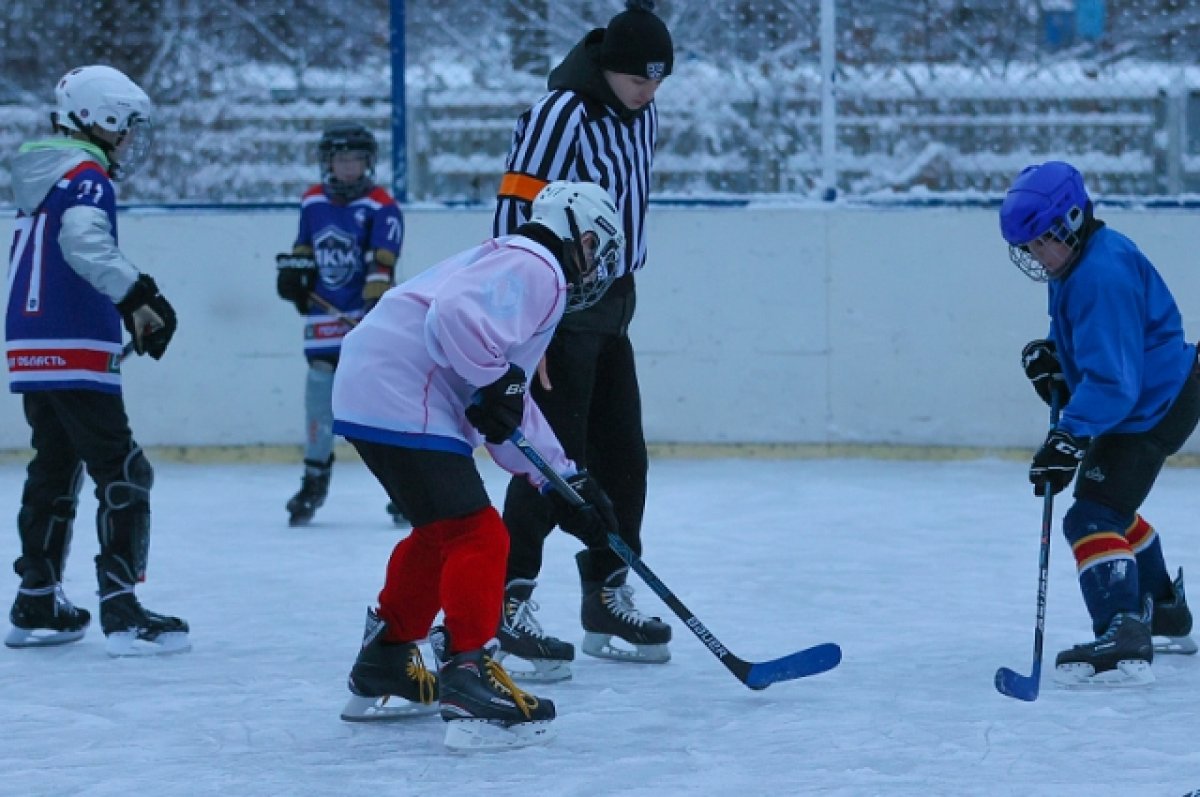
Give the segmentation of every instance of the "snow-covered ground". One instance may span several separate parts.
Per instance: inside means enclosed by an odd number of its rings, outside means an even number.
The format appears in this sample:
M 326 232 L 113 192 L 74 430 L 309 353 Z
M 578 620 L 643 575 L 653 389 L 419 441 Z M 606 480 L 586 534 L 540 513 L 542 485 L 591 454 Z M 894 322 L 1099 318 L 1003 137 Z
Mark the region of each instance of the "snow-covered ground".
M 819 642 L 838 641 L 844 662 L 830 673 L 753 692 L 736 681 L 677 620 L 673 661 L 661 667 L 579 659 L 573 680 L 539 690 L 558 704 L 557 737 L 548 747 L 466 756 L 445 751 L 437 717 L 387 725 L 347 724 L 338 719 L 366 608 L 374 600 L 396 532 L 384 512 L 385 497 L 359 462 L 339 463 L 328 502 L 311 528 L 288 529 L 282 505 L 298 485 L 298 465 L 158 463 L 149 580 L 139 592 L 148 608 L 181 615 L 192 623 L 194 651 L 156 660 L 109 660 L 97 627 L 79 644 L 47 650 L 0 650 L 0 794 L 7 795 L 525 795 L 1075 795 L 1180 795 L 1200 786 L 1200 659 L 1160 658 L 1155 685 L 1139 690 L 1077 694 L 1044 682 L 1041 697 L 1031 705 L 999 696 L 991 681 L 1000 664 L 1028 674 L 1032 649 L 1041 505 L 1029 492 L 1022 463 L 990 460 L 959 462 L 656 459 L 652 464 L 644 559 L 731 651 L 746 659 L 770 659 Z M 1195 525 L 1196 471 L 1166 470 L 1144 513 L 1163 533 L 1169 564 L 1200 577 L 1200 534 Z M 537 596 L 546 629 L 578 642 L 578 589 L 571 538 L 554 534 Z M 1051 557 L 1046 657 L 1089 634 L 1069 552 L 1057 532 Z M 94 611 L 92 501 L 83 503 L 65 588 L 74 601 Z M 0 464 L 0 506 L 9 528 L 0 538 L 0 561 L 12 561 L 19 549 L 14 523 L 23 476 L 20 463 Z M 667 617 L 670 611 L 634 577 L 640 606 Z M 482 467 L 494 496 L 500 496 L 504 478 L 489 462 Z M 16 577 L 9 575 L 3 601 L 16 591 Z

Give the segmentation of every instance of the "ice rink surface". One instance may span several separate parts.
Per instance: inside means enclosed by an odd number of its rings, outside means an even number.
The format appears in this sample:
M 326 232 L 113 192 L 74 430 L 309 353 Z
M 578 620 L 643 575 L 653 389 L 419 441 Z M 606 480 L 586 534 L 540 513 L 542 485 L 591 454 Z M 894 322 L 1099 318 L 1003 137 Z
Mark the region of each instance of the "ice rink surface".
M 843 646 L 844 662 L 830 673 L 753 692 L 736 681 L 635 575 L 639 607 L 674 621 L 673 661 L 657 667 L 579 658 L 573 680 L 536 690 L 558 703 L 557 738 L 547 746 L 502 753 L 463 755 L 446 752 L 437 716 L 393 724 L 349 724 L 338 720 L 367 605 L 373 604 L 397 530 L 384 512 L 385 496 L 359 462 L 338 463 L 328 501 L 310 528 L 288 529 L 283 504 L 299 485 L 300 465 L 156 463 L 149 581 L 138 591 L 148 609 L 184 616 L 192 625 L 193 652 L 146 661 L 107 658 L 96 620 L 84 641 L 52 650 L 0 650 L 0 795 L 459 795 L 995 795 L 1175 796 L 1200 786 L 1200 658 L 1161 657 L 1154 666 L 1158 682 L 1140 690 L 1077 693 L 1054 687 L 1047 667 L 1041 697 L 1032 705 L 1001 697 L 991 684 L 998 665 L 1029 673 L 1035 616 L 1041 501 L 1031 496 L 1023 464 L 1009 461 L 749 460 L 653 460 L 643 558 L 729 649 L 743 658 L 763 661 L 827 640 Z M 1161 531 L 1169 566 L 1183 566 L 1200 594 L 1197 471 L 1177 468 L 1165 471 L 1143 514 Z M 1090 636 L 1069 550 L 1056 527 L 1068 501 L 1057 506 L 1046 629 L 1046 656 Z M 537 598 L 545 630 L 579 643 L 578 588 L 572 539 L 551 535 Z M 93 498 L 83 500 L 65 586 L 73 601 L 95 612 Z M 15 524 L 24 466 L 0 464 L 0 504 L 9 529 L 0 539 L 0 559 L 10 563 L 20 552 Z M 504 474 L 481 460 L 491 494 L 502 496 Z M 17 578 L 9 575 L 3 601 L 15 594 Z

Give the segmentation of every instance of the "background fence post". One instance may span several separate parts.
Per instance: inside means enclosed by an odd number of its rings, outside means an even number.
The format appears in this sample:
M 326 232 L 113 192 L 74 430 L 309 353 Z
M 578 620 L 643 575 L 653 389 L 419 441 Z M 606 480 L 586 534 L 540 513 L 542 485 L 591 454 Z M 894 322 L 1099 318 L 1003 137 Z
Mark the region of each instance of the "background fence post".
M 408 201 L 406 93 L 405 80 L 405 0 L 390 0 L 391 103 L 392 163 L 392 192 L 395 199 L 402 204 Z
M 821 114 L 822 185 L 822 198 L 827 201 L 833 201 L 837 195 L 837 111 L 834 91 L 836 62 L 836 0 L 821 0 L 820 9 Z

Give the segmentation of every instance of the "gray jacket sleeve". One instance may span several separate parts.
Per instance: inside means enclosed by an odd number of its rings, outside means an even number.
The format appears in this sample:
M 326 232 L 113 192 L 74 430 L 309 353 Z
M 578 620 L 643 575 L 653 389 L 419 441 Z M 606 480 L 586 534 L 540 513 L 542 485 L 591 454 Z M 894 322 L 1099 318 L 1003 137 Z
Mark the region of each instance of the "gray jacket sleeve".
M 72 269 L 99 291 L 116 303 L 125 297 L 140 273 L 118 248 L 106 213 L 99 208 L 78 204 L 64 211 L 58 242 L 65 259 Z

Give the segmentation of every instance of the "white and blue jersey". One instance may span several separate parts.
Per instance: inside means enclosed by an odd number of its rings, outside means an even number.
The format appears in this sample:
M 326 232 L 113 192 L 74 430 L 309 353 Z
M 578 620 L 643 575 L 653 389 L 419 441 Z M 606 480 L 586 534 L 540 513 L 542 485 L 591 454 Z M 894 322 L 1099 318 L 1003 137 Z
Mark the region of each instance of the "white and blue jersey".
M 19 210 L 10 254 L 8 301 L 6 315 L 6 349 L 10 388 L 14 392 L 78 389 L 120 394 L 119 354 L 122 347 L 122 322 L 114 303 L 122 300 L 138 277 L 138 271 L 117 248 L 116 201 L 104 154 L 91 144 L 66 138 L 53 138 L 26 143 L 12 162 L 13 189 Z
M 386 189 L 376 186 L 362 196 L 343 204 L 331 200 L 322 185 L 315 185 L 305 192 L 302 200 L 299 230 L 294 247 L 296 253 L 312 253 L 319 274 L 315 294 L 341 311 L 342 319 L 317 303 L 311 303 L 304 330 L 304 350 L 308 359 L 337 357 L 342 340 L 351 327 L 345 319 L 360 320 L 365 312 L 363 289 L 369 271 L 375 267 L 390 275 L 401 248 L 403 237 L 403 221 L 400 209 Z
M 1185 340 L 1180 312 L 1172 295 L 1154 266 L 1129 238 L 1104 226 L 1089 236 L 1079 261 L 1064 278 L 1049 281 L 1050 337 L 1055 343 L 1071 397 L 1061 416 L 1060 427 L 1074 436 L 1093 437 L 1101 434 L 1146 432 L 1165 416 L 1196 363 L 1196 347 Z

